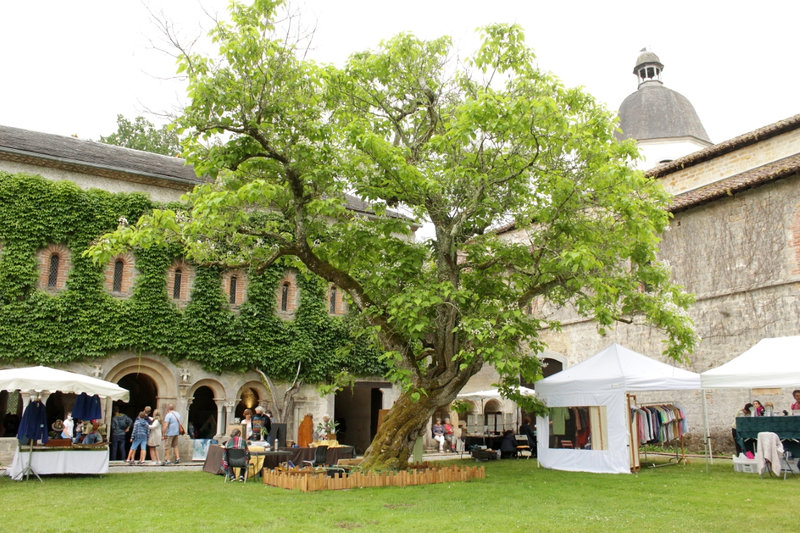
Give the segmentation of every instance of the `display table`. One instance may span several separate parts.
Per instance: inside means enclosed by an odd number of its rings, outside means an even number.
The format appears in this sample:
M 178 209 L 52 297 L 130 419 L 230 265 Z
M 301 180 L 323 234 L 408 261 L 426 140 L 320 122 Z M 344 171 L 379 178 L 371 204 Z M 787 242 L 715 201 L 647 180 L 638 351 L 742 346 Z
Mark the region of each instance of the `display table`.
M 465 451 L 471 451 L 474 446 L 478 445 L 482 446 L 485 445 L 488 449 L 499 450 L 503 438 L 502 436 L 488 435 L 484 436 L 480 435 L 469 435 L 464 438 Z
M 17 449 L 12 462 L 6 473 L 14 480 L 21 480 L 25 469 L 28 464 L 28 458 L 31 457 L 31 469 L 39 475 L 66 474 L 104 474 L 109 472 L 109 452 L 107 446 L 102 447 L 62 449 L 58 448 L 34 448 L 32 454 L 26 449 Z
M 339 459 L 351 458 L 355 457 L 355 453 L 354 446 L 346 446 L 329 447 L 326 452 L 326 465 L 336 465 Z M 290 460 L 297 466 L 302 466 L 302 461 L 312 461 L 315 456 L 316 448 L 309 447 L 307 448 L 284 448 L 280 451 L 287 451 L 292 453 Z
M 736 427 L 737 435 L 743 439 L 757 439 L 758 432 L 771 432 L 776 433 L 783 442 L 785 449 L 790 450 L 795 457 L 800 456 L 800 446 L 797 442 L 789 441 L 789 439 L 800 439 L 800 416 L 775 416 L 767 417 L 764 416 L 760 417 L 736 417 Z
M 282 463 L 290 461 L 297 466 L 302 466 L 303 460 L 312 461 L 315 454 L 315 448 L 286 448 L 276 451 L 265 451 L 255 446 L 250 449 L 250 462 L 253 467 L 253 474 L 256 475 L 263 468 L 273 469 Z M 202 471 L 214 474 L 224 474 L 221 465 L 223 456 L 224 446 L 218 445 L 211 445 L 208 450 Z M 341 446 L 327 449 L 326 458 L 326 464 L 335 466 L 339 459 L 355 457 L 355 451 L 353 446 Z

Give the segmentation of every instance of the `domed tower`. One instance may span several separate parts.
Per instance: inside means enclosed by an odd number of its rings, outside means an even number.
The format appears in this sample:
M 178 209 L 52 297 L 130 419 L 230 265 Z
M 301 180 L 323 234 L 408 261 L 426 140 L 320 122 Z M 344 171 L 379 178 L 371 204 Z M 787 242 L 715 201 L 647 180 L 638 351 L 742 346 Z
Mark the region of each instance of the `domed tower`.
M 632 138 L 637 140 L 642 154 L 645 158 L 642 166 L 647 169 L 706 147 L 712 144 L 694 108 L 686 97 L 662 85 L 661 76 L 664 66 L 656 54 L 643 48 L 637 59 L 633 72 L 638 77 L 638 90 L 627 97 L 621 105 L 619 110 L 620 126 L 622 130 L 621 139 Z

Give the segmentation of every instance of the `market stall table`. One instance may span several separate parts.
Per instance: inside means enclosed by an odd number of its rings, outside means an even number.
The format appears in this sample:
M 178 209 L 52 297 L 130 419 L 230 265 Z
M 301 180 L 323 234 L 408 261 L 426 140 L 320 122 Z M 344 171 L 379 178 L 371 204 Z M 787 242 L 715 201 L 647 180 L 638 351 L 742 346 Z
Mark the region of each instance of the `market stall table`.
M 274 469 L 280 464 L 292 459 L 293 454 L 290 450 L 280 451 L 274 451 L 266 450 L 260 447 L 251 447 L 250 454 L 251 476 L 259 473 L 262 468 Z M 225 474 L 221 467 L 225 447 L 220 445 L 213 445 L 208 447 L 208 452 L 203 467 L 203 471 L 214 474 Z
M 800 421 L 800 416 L 763 416 L 759 417 L 736 417 L 736 427 L 737 435 L 743 439 L 751 439 L 756 440 L 759 432 L 772 432 L 777 434 L 783 443 L 785 449 L 790 451 L 794 457 L 800 457 Z
M 109 472 L 109 452 L 106 446 L 100 447 L 72 448 L 34 447 L 32 452 L 24 449 L 16 451 L 12 462 L 6 473 L 14 480 L 21 480 L 30 456 L 32 470 L 39 475 L 66 474 L 104 474 Z

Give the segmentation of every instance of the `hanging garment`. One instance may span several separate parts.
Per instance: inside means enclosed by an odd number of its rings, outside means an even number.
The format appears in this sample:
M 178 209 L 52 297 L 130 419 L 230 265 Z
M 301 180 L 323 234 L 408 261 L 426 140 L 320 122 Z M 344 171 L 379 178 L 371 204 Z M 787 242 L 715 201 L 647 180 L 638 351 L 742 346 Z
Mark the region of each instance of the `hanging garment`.
M 22 441 L 29 439 L 34 441 L 41 440 L 43 444 L 48 442 L 48 437 L 47 418 L 45 405 L 38 399 L 29 403 L 24 412 L 18 429 L 17 438 Z
M 81 393 L 76 399 L 72 412 L 73 419 L 87 420 L 102 419 L 101 405 L 97 394 L 90 397 L 87 393 Z

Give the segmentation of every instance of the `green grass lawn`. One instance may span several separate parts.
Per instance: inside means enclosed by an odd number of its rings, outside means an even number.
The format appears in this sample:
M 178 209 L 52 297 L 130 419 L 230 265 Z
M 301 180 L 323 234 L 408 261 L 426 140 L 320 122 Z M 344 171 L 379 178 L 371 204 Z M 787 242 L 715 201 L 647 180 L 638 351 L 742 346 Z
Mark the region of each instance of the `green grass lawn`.
M 275 530 L 305 532 L 346 530 L 407 532 L 407 526 L 419 531 L 561 531 L 799 531 L 797 502 L 800 495 L 800 478 L 772 479 L 734 472 L 730 461 L 717 462 L 707 475 L 702 458 L 690 464 L 645 470 L 635 475 L 615 475 L 562 472 L 537 468 L 535 460 L 508 460 L 486 463 L 486 480 L 412 487 L 302 493 L 264 486 L 258 481 L 224 484 L 222 477 L 200 472 L 168 472 L 111 474 L 100 477 L 45 477 L 43 483 L 34 480 L 15 482 L 5 477 L 0 480 L 0 497 L 6 512 L 1 531 L 117 531 L 271 531 Z

